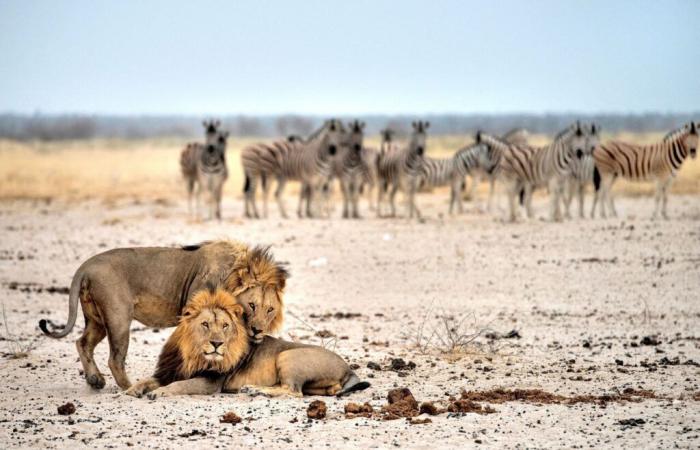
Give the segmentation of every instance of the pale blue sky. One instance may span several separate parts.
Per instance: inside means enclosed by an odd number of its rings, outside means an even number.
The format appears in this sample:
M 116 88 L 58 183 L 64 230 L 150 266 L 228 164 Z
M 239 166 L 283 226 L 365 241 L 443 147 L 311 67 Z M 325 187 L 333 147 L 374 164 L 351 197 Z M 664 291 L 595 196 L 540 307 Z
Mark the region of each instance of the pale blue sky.
M 499 1 L 495 2 L 441 1 L 241 1 L 14 1 L 0 0 L 0 112 L 61 112 L 138 114 L 269 114 L 293 112 L 310 114 L 528 112 L 687 112 L 700 110 L 700 1 Z

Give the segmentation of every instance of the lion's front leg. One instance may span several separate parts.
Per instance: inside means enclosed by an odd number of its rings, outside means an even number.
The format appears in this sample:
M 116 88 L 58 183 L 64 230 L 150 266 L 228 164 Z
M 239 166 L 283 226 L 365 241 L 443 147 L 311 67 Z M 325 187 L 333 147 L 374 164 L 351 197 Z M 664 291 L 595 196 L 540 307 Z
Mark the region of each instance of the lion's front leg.
M 157 389 L 161 386 L 157 379 L 153 377 L 150 377 L 145 379 L 141 380 L 134 384 L 128 389 L 125 392 L 125 394 L 131 396 L 139 398 L 148 393 Z
M 200 377 L 174 382 L 166 386 L 156 389 L 148 394 L 148 399 L 153 400 L 162 397 L 185 395 L 209 395 L 220 391 L 222 387 L 224 376 L 213 379 Z

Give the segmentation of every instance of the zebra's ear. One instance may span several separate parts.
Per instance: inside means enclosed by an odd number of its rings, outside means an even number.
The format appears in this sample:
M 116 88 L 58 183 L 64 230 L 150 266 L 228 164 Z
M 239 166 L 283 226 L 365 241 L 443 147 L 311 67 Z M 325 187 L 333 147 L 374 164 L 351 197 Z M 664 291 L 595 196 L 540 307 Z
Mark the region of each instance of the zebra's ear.
M 591 134 L 595 135 L 597 132 L 598 131 L 595 123 L 591 123 Z
M 690 133 L 692 134 L 696 134 L 697 130 L 695 122 L 691 121 L 690 126 Z
M 330 121 L 329 130 L 332 131 L 336 131 L 336 126 L 335 119 L 331 119 Z
M 578 120 L 576 123 L 576 128 L 575 132 L 577 137 L 579 137 L 583 135 L 583 134 L 580 123 Z
M 475 138 L 475 140 L 477 144 L 481 143 L 482 137 L 482 132 L 481 130 L 477 130 Z

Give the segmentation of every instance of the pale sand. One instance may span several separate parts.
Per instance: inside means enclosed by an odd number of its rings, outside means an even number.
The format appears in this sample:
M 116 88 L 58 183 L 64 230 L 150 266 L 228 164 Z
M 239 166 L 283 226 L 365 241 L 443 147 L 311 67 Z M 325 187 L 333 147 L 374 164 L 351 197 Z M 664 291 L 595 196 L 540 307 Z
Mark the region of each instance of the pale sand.
M 657 362 L 663 358 L 700 361 L 700 202 L 697 196 L 671 196 L 669 221 L 650 221 L 652 198 L 618 198 L 621 219 L 506 224 L 469 206 L 469 213 L 455 218 L 437 218 L 446 208 L 446 197 L 419 196 L 427 219 L 424 224 L 404 220 L 278 220 L 274 204 L 272 220 L 241 221 L 241 201 L 226 202 L 223 223 L 194 223 L 187 220 L 184 205 L 116 203 L 107 207 L 96 201 L 67 205 L 9 201 L 0 204 L 0 287 L 11 333 L 35 342 L 36 348 L 24 359 L 0 358 L 0 447 L 157 447 L 250 446 L 307 448 L 384 447 L 440 448 L 485 446 L 494 447 L 630 447 L 643 448 L 698 447 L 700 403 L 688 398 L 700 390 L 700 368 L 692 365 L 659 366 L 653 372 L 639 364 L 643 361 Z M 176 245 L 220 237 L 272 245 L 276 258 L 288 262 L 291 272 L 286 299 L 289 312 L 283 336 L 320 342 L 299 318 L 316 329 L 348 337 L 335 341 L 335 350 L 361 368 L 356 372 L 373 383 L 370 389 L 345 399 L 325 398 L 330 418 L 307 423 L 306 408 L 313 399 L 271 399 L 234 395 L 162 399 L 155 402 L 120 395 L 108 369 L 106 340 L 97 348 L 96 361 L 107 377 L 107 387 L 99 393 L 89 389 L 79 374 L 80 366 L 74 344 L 82 328 L 82 319 L 67 339 L 53 340 L 42 336 L 36 324 L 41 317 L 64 323 L 67 316 L 67 295 L 9 289 L 10 282 L 66 287 L 80 262 L 100 251 L 119 246 Z M 409 425 L 405 421 L 343 420 L 343 405 L 349 401 L 384 405 L 388 389 L 406 385 L 420 401 L 442 399 L 463 389 L 538 388 L 565 395 L 611 393 L 628 387 L 648 389 L 671 399 L 626 404 L 561 406 L 514 403 L 495 405 L 496 415 L 433 416 L 431 425 Z M 419 326 L 430 304 L 434 314 L 469 315 L 468 329 L 488 327 L 503 333 L 517 328 L 523 339 L 498 340 L 492 352 L 483 336 L 461 359 L 449 358 L 434 350 L 426 355 L 416 354 L 407 335 Z M 169 330 L 155 332 L 134 322 L 127 369 L 133 380 L 149 374 Z M 370 361 L 386 365 L 393 356 L 414 361 L 418 367 L 404 378 L 391 371 L 372 371 L 365 366 Z M 361 318 L 321 320 L 311 314 L 361 312 Z M 219 417 L 231 409 L 245 419 L 240 425 L 219 424 Z M 58 416 L 56 407 L 70 401 L 78 408 L 72 416 Z M 631 347 L 647 335 L 658 335 L 661 345 Z M 624 429 L 619 419 L 644 418 L 644 425 Z M 194 430 L 205 432 L 205 436 L 179 437 Z M 542 216 L 547 208 L 540 198 L 536 207 Z M 0 349 L 9 350 L 9 342 L 2 341 Z M 295 200 L 286 200 L 291 211 Z

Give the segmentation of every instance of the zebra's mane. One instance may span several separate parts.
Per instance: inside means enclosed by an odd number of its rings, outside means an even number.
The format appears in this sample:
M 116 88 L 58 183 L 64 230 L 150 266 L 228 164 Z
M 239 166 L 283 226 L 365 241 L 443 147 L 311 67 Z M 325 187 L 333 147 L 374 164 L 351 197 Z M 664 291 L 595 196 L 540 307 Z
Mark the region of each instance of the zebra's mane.
M 686 131 L 685 125 L 683 125 L 669 132 L 664 136 L 662 140 L 666 142 L 674 140 Z
M 555 135 L 553 141 L 562 140 L 569 137 L 570 134 L 574 131 L 575 131 L 575 124 L 569 126 L 561 131 Z
M 333 119 L 325 120 L 321 126 L 307 137 L 304 142 L 310 142 L 318 138 L 322 137 L 329 127 L 333 121 L 336 125 L 341 131 L 345 131 L 343 125 L 341 121 Z

